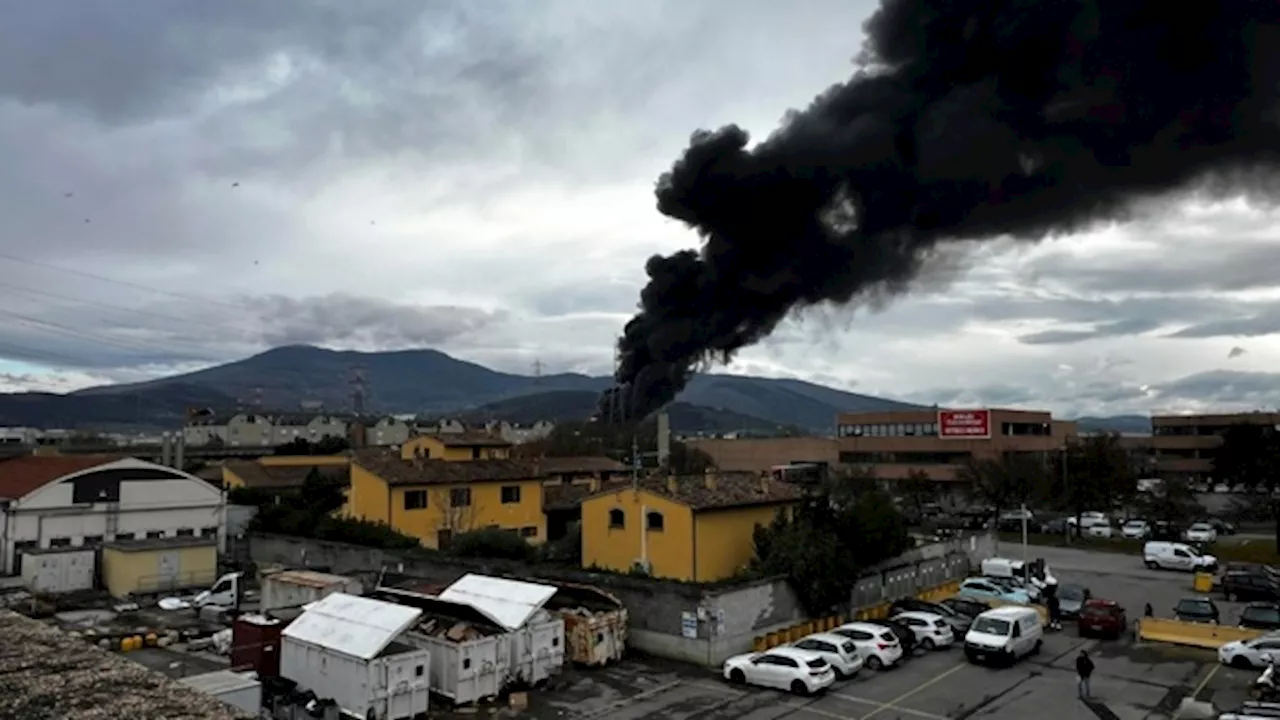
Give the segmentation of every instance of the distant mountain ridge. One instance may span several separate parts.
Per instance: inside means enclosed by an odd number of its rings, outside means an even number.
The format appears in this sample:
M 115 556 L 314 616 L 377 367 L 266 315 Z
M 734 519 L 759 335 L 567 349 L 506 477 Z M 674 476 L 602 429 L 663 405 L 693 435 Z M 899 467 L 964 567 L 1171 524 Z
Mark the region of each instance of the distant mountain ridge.
M 183 422 L 189 407 L 209 407 L 225 410 L 260 399 L 263 408 L 292 411 L 308 400 L 333 412 L 351 409 L 350 369 L 360 366 L 371 390 L 365 407 L 380 413 L 442 415 L 527 422 L 537 419 L 563 420 L 590 416 L 598 393 L 612 385 L 612 377 L 565 373 L 535 377 L 500 372 L 429 349 L 364 353 L 295 345 L 277 348 L 240 360 L 184 374 L 138 383 L 91 387 L 65 395 L 38 393 L 0 394 L 0 425 L 54 428 L 126 426 L 173 427 Z M 674 427 L 684 432 L 777 432 L 781 427 L 822 434 L 832 434 L 837 413 L 922 409 L 926 406 L 843 391 L 799 380 L 720 374 L 697 374 L 670 409 Z M 1082 431 L 1150 432 L 1150 419 L 1140 416 L 1119 416 L 1112 418 L 1080 418 Z

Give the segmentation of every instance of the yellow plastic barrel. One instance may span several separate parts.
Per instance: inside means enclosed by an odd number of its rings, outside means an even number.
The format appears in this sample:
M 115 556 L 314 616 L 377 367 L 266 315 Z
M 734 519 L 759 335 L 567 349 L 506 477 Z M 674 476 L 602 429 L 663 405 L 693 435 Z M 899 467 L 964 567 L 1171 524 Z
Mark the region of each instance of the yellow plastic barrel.
M 1193 584 L 1194 591 L 1198 593 L 1209 593 L 1213 591 L 1214 578 L 1213 574 L 1209 573 L 1197 572 L 1194 577 Z

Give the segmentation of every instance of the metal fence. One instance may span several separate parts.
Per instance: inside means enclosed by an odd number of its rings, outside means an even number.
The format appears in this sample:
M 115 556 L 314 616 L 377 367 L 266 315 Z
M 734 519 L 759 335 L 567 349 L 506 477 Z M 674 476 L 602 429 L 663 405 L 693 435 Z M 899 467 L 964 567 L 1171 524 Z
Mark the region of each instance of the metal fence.
M 861 577 L 856 581 L 851 593 L 850 604 L 851 609 L 865 608 L 905 596 L 909 596 L 946 583 L 962 579 L 985 558 L 993 557 L 995 553 L 995 537 L 985 533 L 920 547 Z

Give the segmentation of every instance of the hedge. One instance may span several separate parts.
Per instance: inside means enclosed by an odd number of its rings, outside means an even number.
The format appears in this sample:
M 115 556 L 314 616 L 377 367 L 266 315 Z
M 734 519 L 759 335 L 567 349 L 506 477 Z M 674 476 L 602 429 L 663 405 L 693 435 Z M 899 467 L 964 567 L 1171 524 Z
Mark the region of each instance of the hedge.
M 1268 538 L 1213 543 L 1208 547 L 1207 553 L 1215 556 L 1222 562 L 1261 563 L 1271 565 L 1280 565 L 1280 555 L 1276 551 L 1275 541 Z M 1126 538 L 1074 538 L 1068 543 L 1062 535 L 1028 534 L 1027 540 L 1028 544 L 1137 555 L 1141 555 L 1146 540 Z M 997 534 L 1002 543 L 1021 544 L 1022 533 L 1002 532 Z

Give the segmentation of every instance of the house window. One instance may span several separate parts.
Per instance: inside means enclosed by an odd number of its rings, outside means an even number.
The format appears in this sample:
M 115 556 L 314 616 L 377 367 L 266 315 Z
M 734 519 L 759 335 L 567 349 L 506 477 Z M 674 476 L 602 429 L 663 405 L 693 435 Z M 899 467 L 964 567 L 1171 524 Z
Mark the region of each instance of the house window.
M 530 538 L 537 537 L 537 526 L 527 526 L 520 529 L 520 533 L 521 537 Z
M 472 459 L 475 460 L 481 459 L 481 447 L 472 447 Z
M 413 490 L 404 492 L 403 506 L 405 510 L 410 510 L 423 509 L 428 507 L 428 494 L 426 490 Z
M 176 537 L 194 537 L 194 528 L 181 528 L 176 531 Z
M 424 674 L 424 665 L 417 665 L 415 668 L 415 677 L 422 677 Z
M 49 546 L 52 547 L 69 547 L 71 544 L 71 539 L 67 537 L 54 537 L 56 538 L 51 538 Z
M 653 511 L 647 513 L 646 518 L 646 526 L 649 531 L 662 531 L 664 528 L 664 518 L 662 513 Z
M 88 535 L 83 538 L 82 546 L 90 547 L 99 545 L 103 542 L 104 538 L 102 535 Z
M 159 539 L 164 537 L 165 535 L 164 531 L 147 531 L 146 536 L 149 539 Z
M 518 486 L 505 486 L 501 488 L 501 502 L 504 504 L 518 504 L 521 500 L 521 488 Z
M 625 527 L 625 512 L 621 509 L 616 508 L 609 511 L 609 527 L 612 529 L 621 529 Z
M 114 540 L 119 541 L 129 541 L 135 539 L 135 533 L 131 532 L 119 533 L 119 532 L 115 534 Z
M 451 507 L 469 507 L 471 504 L 471 488 L 455 488 L 450 490 L 450 503 Z
M 201 537 L 215 537 L 218 533 L 218 527 L 214 526 L 202 528 L 200 533 Z

